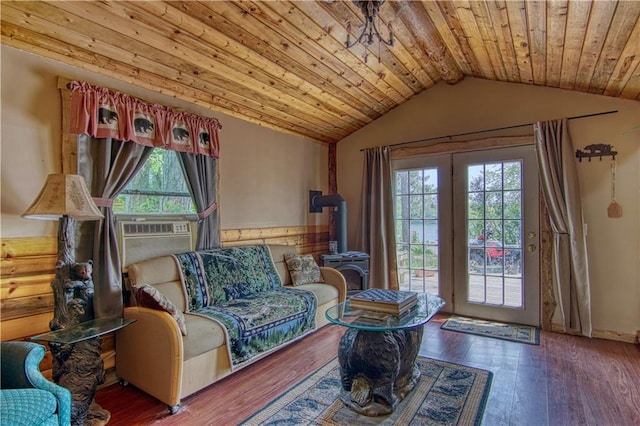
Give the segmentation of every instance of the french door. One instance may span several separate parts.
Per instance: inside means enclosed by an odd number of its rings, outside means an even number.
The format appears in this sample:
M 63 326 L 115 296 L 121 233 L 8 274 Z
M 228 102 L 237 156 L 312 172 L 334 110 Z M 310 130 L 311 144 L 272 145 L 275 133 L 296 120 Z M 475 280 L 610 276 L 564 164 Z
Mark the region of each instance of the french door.
M 456 269 L 454 280 L 455 303 L 454 312 L 463 315 L 539 326 L 539 294 L 538 215 L 539 209 L 537 168 L 533 146 L 525 146 L 456 154 L 453 157 L 454 179 L 453 219 L 459 232 L 454 232 L 454 262 Z
M 538 201 L 537 170 L 533 146 L 525 146 L 405 159 L 394 161 L 396 236 L 400 289 L 437 293 L 447 301 L 446 310 L 457 314 L 501 321 L 535 325 L 539 324 L 538 229 Z

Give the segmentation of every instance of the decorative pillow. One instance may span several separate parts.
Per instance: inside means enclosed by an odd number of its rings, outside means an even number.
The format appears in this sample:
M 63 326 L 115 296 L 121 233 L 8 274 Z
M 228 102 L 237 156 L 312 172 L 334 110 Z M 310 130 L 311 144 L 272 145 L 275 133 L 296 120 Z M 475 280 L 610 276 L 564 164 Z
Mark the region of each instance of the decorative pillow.
M 145 284 L 133 287 L 135 298 L 139 306 L 166 311 L 176 320 L 183 336 L 187 336 L 187 331 L 183 313 L 183 312 L 154 287 L 150 285 Z
M 285 254 L 285 260 L 288 269 L 291 275 L 293 285 L 296 286 L 304 284 L 324 282 L 318 265 L 311 254 L 303 255 Z
M 237 283 L 229 285 L 224 287 L 224 291 L 228 301 L 230 301 L 234 299 L 243 298 L 255 292 L 251 284 L 244 282 L 240 282 L 242 283 Z

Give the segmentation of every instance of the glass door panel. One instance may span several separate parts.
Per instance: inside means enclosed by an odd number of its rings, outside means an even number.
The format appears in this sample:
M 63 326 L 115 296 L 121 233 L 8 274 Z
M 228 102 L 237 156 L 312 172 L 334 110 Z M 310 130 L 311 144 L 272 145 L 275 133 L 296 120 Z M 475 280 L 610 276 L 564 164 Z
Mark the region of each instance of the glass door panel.
M 450 219 L 446 220 L 444 225 L 441 219 L 443 214 L 451 211 L 450 192 L 450 156 L 435 156 L 416 164 L 412 159 L 394 163 L 394 184 L 396 247 L 399 286 L 401 290 L 434 293 L 450 301 L 452 292 L 450 273 L 451 255 L 443 256 L 443 253 L 451 253 Z M 443 274 L 443 268 L 448 271 Z
M 467 246 L 469 271 L 468 284 L 469 288 L 468 297 L 469 302 L 522 307 L 522 278 L 520 264 L 522 222 L 520 201 L 522 189 L 521 180 L 522 162 L 510 162 L 488 163 L 477 165 L 467 165 L 468 186 L 467 191 L 467 206 L 468 212 L 467 227 L 469 234 Z
M 396 238 L 398 245 L 397 255 L 399 272 L 400 290 L 427 292 L 438 294 L 438 223 L 439 219 L 438 210 L 438 177 L 436 168 L 422 168 L 424 169 L 404 170 L 396 171 L 394 177 L 396 184 L 395 192 L 396 196 Z

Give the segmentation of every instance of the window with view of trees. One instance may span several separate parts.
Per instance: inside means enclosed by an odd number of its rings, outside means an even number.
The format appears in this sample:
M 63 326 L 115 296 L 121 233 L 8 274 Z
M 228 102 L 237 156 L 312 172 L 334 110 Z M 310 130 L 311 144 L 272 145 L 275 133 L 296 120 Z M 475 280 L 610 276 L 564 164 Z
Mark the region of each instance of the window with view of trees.
M 176 152 L 156 148 L 137 175 L 114 201 L 113 210 L 115 214 L 165 215 L 182 214 L 195 214 L 196 210 L 188 190 Z

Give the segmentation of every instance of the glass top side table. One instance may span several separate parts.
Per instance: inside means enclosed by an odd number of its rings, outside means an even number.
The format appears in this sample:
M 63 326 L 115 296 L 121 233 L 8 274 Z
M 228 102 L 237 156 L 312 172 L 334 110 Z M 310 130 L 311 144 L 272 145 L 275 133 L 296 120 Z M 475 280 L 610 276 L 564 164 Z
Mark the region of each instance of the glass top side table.
M 31 340 L 38 341 L 43 341 L 62 344 L 71 344 L 96 337 L 116 331 L 136 321 L 135 319 L 113 318 L 101 318 L 77 324 L 69 328 L 52 331 L 31 337 Z
M 133 323 L 136 319 L 112 318 L 101 318 L 77 324 L 68 328 L 56 330 L 31 337 L 33 341 L 43 341 L 49 344 L 54 361 L 53 380 L 65 387 L 71 392 L 72 400 L 72 413 L 71 420 L 72 426 L 80 426 L 84 424 L 99 425 L 107 425 L 111 414 L 94 403 L 94 396 L 98 385 L 104 382 L 104 364 L 101 358 L 101 347 L 102 335 L 114 332 Z M 67 345 L 69 350 L 59 350 Z M 59 365 L 57 371 L 55 365 Z

